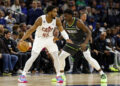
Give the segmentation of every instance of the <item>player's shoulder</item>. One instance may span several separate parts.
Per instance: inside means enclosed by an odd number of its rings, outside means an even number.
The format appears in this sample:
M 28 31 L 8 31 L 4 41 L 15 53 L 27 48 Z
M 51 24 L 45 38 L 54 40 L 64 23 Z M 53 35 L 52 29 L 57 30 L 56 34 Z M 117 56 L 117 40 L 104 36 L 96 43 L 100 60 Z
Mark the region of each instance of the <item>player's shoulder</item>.
M 42 16 L 38 17 L 36 21 L 35 20 L 35 25 L 39 26 L 42 25 L 42 17 L 40 17 Z
M 45 18 L 45 15 L 42 15 L 37 18 L 39 21 L 42 21 L 43 18 Z

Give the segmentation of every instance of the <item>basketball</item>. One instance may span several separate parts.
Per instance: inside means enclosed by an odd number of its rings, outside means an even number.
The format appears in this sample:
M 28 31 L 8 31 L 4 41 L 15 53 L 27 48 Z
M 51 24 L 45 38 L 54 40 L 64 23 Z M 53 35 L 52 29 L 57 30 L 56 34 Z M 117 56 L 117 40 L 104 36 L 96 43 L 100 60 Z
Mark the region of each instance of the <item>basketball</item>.
M 23 52 L 27 52 L 28 51 L 30 47 L 28 42 L 24 41 L 20 42 L 19 42 L 17 46 L 19 51 Z

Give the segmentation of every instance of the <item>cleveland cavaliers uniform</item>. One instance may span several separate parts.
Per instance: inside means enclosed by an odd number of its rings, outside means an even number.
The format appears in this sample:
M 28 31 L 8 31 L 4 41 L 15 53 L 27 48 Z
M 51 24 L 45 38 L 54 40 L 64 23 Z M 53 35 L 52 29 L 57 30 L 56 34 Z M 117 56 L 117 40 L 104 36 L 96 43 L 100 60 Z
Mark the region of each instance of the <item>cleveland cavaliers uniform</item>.
M 58 47 L 57 46 L 53 41 L 54 35 L 53 37 L 53 32 L 56 26 L 56 19 L 53 19 L 51 23 L 48 23 L 46 20 L 46 15 L 42 15 L 44 16 L 41 16 L 42 20 L 42 25 L 37 27 L 35 35 L 35 40 L 34 41 L 32 50 L 38 53 L 45 47 L 47 48 L 49 52 L 51 52 L 58 51 Z

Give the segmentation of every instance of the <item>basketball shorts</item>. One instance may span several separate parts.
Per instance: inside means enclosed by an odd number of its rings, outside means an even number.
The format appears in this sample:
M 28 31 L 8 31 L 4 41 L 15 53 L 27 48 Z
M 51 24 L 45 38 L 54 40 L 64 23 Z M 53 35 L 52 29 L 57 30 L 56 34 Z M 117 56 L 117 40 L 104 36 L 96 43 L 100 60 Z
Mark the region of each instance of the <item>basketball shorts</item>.
M 53 52 L 57 51 L 58 53 L 58 48 L 56 44 L 56 43 L 53 42 L 53 38 L 55 37 L 46 37 L 48 38 L 40 37 L 35 37 L 35 39 L 33 45 L 32 51 L 37 52 L 35 53 L 40 53 L 43 48 L 47 48 L 50 53 Z
M 69 53 L 73 56 L 79 51 L 81 51 L 81 47 L 79 45 L 68 43 L 67 42 L 63 48 L 63 50 Z M 86 50 L 90 47 L 88 43 L 87 49 Z

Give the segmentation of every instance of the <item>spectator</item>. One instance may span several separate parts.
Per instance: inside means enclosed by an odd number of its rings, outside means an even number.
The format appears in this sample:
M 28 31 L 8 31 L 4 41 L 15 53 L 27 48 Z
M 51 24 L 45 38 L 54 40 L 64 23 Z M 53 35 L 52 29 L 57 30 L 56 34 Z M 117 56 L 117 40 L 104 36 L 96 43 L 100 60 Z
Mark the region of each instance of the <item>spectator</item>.
M 4 34 L 4 26 L 2 25 L 0 25 L 0 38 L 2 38 Z
M 27 15 L 27 11 L 26 4 L 23 0 L 23 2 L 21 2 L 21 8 L 22 14 L 23 12 L 26 16 Z
M 12 5 L 11 10 L 18 13 L 22 13 L 20 4 L 19 0 L 14 0 L 14 4 Z
M 21 31 L 25 34 L 27 30 L 27 27 L 25 23 L 21 23 L 20 26 Z M 33 42 L 33 40 L 32 35 L 27 39 L 31 42 Z
M 116 39 L 117 43 L 117 47 L 116 45 L 118 51 L 120 52 L 120 32 L 117 36 L 117 41 Z
M 7 25 L 6 23 L 6 28 L 7 26 L 8 30 L 12 32 L 13 25 L 16 23 L 16 19 L 12 17 L 12 15 L 13 14 L 9 13 L 8 14 L 5 18 Z
M 39 16 L 43 15 L 43 11 L 37 7 L 37 3 L 38 2 L 34 1 L 32 3 L 32 7 L 33 8 L 29 9 L 27 17 L 27 20 L 28 24 L 33 25 L 35 21 Z
M 0 10 L 0 24 L 1 24 L 5 26 L 6 26 L 6 21 L 4 17 L 4 12 Z
M 92 36 L 94 40 L 95 39 L 99 36 L 101 32 L 100 31 L 100 26 L 101 28 L 100 23 L 96 23 L 96 29 L 92 32 Z
M 14 32 L 15 31 L 19 33 L 20 32 L 20 28 L 19 25 L 15 24 L 13 27 L 12 31 Z
M 86 6 L 86 2 L 85 4 L 84 0 L 77 0 L 76 3 L 77 6 Z
M 11 1 L 10 0 L 6 0 L 4 4 L 5 8 L 4 11 L 5 9 L 5 14 L 9 12 L 13 12 L 11 10 Z
M 12 73 L 14 68 L 14 67 L 18 59 L 18 57 L 14 55 L 10 55 L 8 50 L 7 49 L 5 44 L 3 40 L 0 38 L 0 52 L 2 56 L 3 60 L 3 75 L 9 75 L 11 71 Z
M 106 32 L 102 32 L 100 35 L 100 37 L 95 40 L 94 41 L 93 48 L 92 46 L 94 54 L 94 56 L 95 54 L 94 59 L 96 55 L 97 58 L 96 58 L 101 65 L 104 66 L 104 70 L 106 71 L 110 71 L 109 68 L 110 64 L 113 64 L 114 60 L 114 53 L 112 53 L 108 50 L 106 48 L 106 40 L 105 42 L 106 36 Z M 98 59 L 98 57 L 99 57 L 99 58 Z
M 27 27 L 25 23 L 21 23 L 20 26 L 21 31 L 25 33 L 27 29 Z
M 41 1 L 37 1 L 37 7 L 42 10 L 42 8 Z

